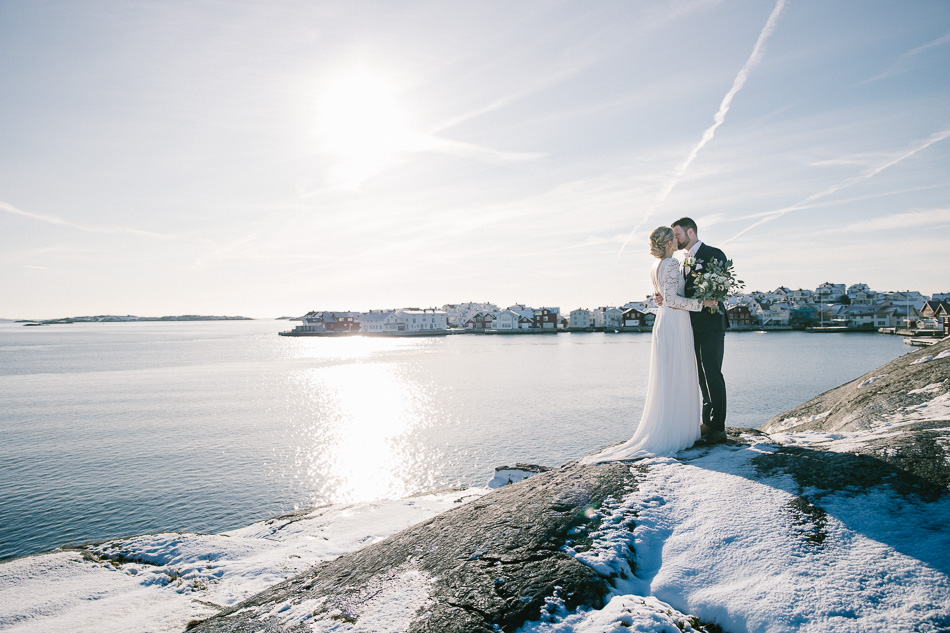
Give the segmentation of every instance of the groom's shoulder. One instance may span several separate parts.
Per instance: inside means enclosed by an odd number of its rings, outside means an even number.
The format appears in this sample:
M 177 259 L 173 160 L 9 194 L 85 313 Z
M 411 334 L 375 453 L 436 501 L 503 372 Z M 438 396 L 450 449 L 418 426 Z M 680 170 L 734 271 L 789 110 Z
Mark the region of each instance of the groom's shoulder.
M 727 259 L 722 250 L 718 248 L 705 243 L 703 243 L 700 248 L 700 252 L 696 254 L 701 256 L 701 258 L 706 260 L 717 259 L 724 261 Z

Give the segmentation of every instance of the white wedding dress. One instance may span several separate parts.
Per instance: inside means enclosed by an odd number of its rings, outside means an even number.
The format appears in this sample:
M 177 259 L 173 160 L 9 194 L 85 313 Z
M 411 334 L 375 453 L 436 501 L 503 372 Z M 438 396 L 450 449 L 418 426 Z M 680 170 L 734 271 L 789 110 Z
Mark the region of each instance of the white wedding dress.
M 664 257 L 656 262 L 651 270 L 654 287 L 663 299 L 653 327 L 649 379 L 642 418 L 633 436 L 628 441 L 583 458 L 582 463 L 598 463 L 633 459 L 649 456 L 669 456 L 694 444 L 701 436 L 700 429 L 702 405 L 689 311 L 698 311 L 702 309 L 701 301 L 683 297 L 685 283 L 678 260 Z

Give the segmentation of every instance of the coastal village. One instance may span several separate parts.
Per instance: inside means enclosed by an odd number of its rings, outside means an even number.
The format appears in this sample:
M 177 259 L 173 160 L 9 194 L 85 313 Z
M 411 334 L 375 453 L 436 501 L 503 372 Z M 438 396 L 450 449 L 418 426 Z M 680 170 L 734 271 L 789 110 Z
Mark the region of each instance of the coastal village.
M 298 319 L 303 323 L 292 330 L 280 332 L 282 336 L 332 336 L 357 334 L 391 336 L 434 336 L 450 334 L 530 334 L 568 332 L 650 332 L 658 310 L 651 295 L 641 301 L 632 301 L 620 306 L 603 306 L 592 309 L 577 308 L 564 315 L 559 307 L 533 307 L 517 304 L 503 308 L 488 302 L 449 303 L 438 308 L 375 309 L 368 312 L 311 311 Z M 849 285 L 826 282 L 813 290 L 781 287 L 769 292 L 756 291 L 729 296 L 725 302 L 732 330 L 874 331 L 919 336 L 950 336 L 950 293 L 939 293 L 929 296 L 911 290 L 878 292 L 861 283 Z

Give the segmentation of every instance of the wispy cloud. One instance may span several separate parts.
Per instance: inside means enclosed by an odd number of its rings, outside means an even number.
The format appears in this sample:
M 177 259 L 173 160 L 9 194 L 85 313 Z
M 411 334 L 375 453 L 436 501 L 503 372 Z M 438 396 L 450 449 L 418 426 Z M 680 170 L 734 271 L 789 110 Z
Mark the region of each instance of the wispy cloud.
M 859 82 L 859 86 L 888 78 L 897 74 L 905 61 L 925 51 L 950 43 L 950 31 L 941 37 L 914 48 L 902 54 L 888 66 L 885 70 L 874 76 Z
M 841 229 L 835 229 L 840 231 L 853 232 L 897 231 L 927 227 L 933 227 L 950 224 L 950 207 L 945 209 L 925 210 L 893 214 L 887 216 L 865 220 L 853 223 Z
M 496 98 L 462 113 L 443 120 L 428 129 L 427 134 L 434 135 L 490 113 L 500 110 L 524 99 L 559 85 L 575 77 L 591 65 L 594 60 L 588 57 L 581 56 L 570 63 L 559 67 L 554 71 L 534 78 L 522 88 Z
M 913 49 L 904 54 L 903 57 L 909 57 L 920 53 L 926 50 L 950 43 L 950 31 L 941 37 Z
M 804 209 L 816 201 L 831 195 L 837 192 L 873 178 L 890 167 L 910 158 L 933 145 L 950 137 L 950 127 L 932 135 L 910 149 L 890 158 L 884 162 L 872 167 L 861 174 L 844 180 L 809 196 L 798 202 L 787 207 L 769 212 L 760 219 L 721 243 L 725 244 L 764 224 L 778 219 L 789 213 Z
M 721 102 L 719 109 L 714 117 L 714 123 L 704 131 L 701 139 L 675 171 L 671 177 L 659 193 L 655 201 L 647 210 L 621 247 L 618 253 L 618 259 L 630 241 L 654 212 L 667 200 L 670 194 L 679 183 L 699 153 L 714 137 L 717 130 L 724 122 L 733 100 L 736 95 L 745 84 L 751 72 L 760 62 L 764 53 L 765 43 L 774 31 L 779 17 L 785 4 L 785 0 L 778 0 L 759 36 L 749 57 L 735 78 L 732 86 Z
M 165 239 L 171 239 L 175 236 L 137 229 L 132 227 L 110 226 L 90 226 L 73 222 L 56 217 L 23 210 L 0 200 L 0 210 L 13 214 L 54 225 L 63 226 L 86 232 L 110 235 L 130 235 L 140 237 L 145 237 Z

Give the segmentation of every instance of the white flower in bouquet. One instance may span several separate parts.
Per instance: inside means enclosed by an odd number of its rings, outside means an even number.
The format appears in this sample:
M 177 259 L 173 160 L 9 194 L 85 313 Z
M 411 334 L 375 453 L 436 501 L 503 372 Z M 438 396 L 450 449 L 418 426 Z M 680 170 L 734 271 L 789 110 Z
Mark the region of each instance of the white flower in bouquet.
M 727 297 L 744 287 L 745 282 L 736 278 L 732 260 L 725 260 L 711 259 L 707 264 L 705 270 L 696 265 L 696 270 L 693 274 L 695 284 L 693 297 L 701 301 L 714 300 L 717 304 L 721 302 Z M 709 307 L 711 313 L 719 313 L 718 305 Z

